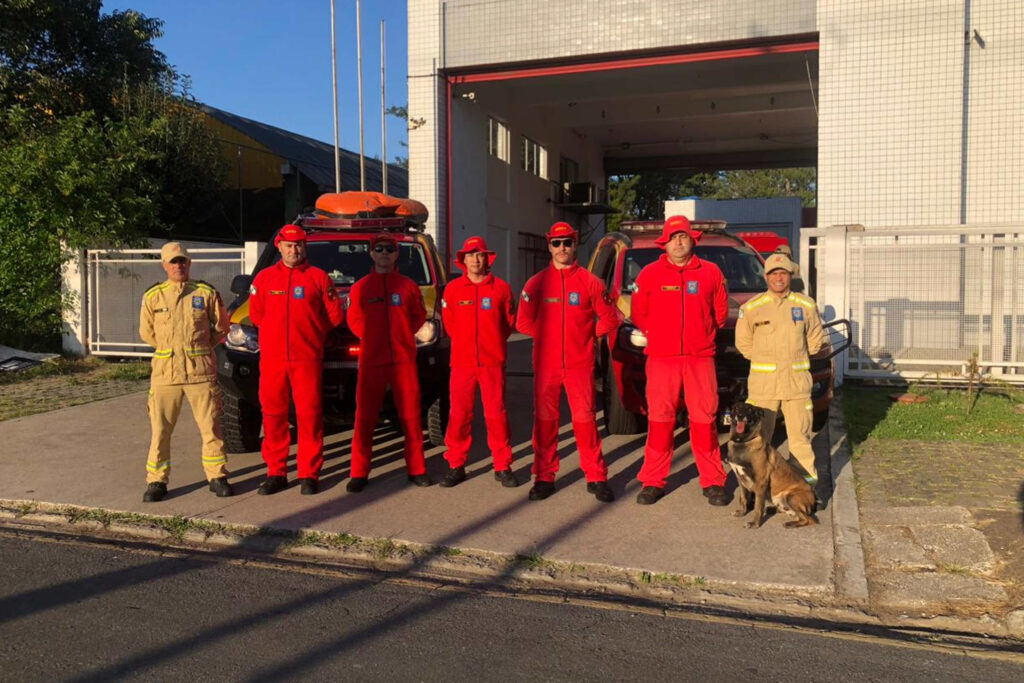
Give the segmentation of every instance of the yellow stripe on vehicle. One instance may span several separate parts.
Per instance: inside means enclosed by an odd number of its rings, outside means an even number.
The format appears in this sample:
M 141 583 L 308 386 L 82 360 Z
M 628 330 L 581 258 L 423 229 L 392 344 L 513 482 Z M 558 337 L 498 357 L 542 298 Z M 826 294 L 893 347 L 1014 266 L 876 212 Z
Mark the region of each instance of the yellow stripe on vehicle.
M 776 368 L 776 364 L 772 363 L 751 363 L 750 367 L 752 372 L 775 372 Z

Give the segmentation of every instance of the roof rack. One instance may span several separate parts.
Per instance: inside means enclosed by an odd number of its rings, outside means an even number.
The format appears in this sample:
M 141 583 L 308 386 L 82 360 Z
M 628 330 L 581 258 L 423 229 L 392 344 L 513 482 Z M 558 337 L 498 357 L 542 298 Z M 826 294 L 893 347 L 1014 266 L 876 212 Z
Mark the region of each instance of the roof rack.
M 332 218 L 315 215 L 301 215 L 295 221 L 304 227 L 325 230 L 389 231 L 406 232 L 424 232 L 424 225 L 410 221 L 402 217 L 354 217 Z

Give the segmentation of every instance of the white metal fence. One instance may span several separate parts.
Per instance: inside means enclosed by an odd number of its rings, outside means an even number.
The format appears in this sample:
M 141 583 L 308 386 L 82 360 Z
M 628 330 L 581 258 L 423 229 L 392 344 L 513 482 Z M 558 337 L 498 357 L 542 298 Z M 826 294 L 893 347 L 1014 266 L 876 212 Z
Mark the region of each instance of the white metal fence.
M 801 256 L 814 294 L 825 307 L 827 317 L 847 317 L 852 323 L 853 344 L 847 354 L 844 371 L 847 376 L 864 378 L 949 376 L 962 371 L 975 355 L 981 370 L 1007 382 L 1024 383 L 1024 226 L 984 227 L 955 226 L 951 227 L 885 229 L 839 228 L 802 230 Z
M 139 338 L 139 313 L 143 294 L 151 285 L 164 281 L 166 277 L 161 265 L 159 249 L 132 249 L 116 250 L 94 249 L 85 252 L 85 290 L 82 303 L 86 329 L 88 353 L 97 355 L 150 357 L 153 350 Z M 192 262 L 190 278 L 206 281 L 219 291 L 226 304 L 231 302 L 230 283 L 234 276 L 246 272 L 245 247 L 195 248 L 188 246 Z

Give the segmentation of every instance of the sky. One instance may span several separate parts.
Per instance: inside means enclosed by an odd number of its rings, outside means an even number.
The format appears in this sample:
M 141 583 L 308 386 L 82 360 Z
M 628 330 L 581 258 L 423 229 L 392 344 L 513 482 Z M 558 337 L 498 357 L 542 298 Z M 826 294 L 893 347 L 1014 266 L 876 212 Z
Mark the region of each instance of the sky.
M 163 36 L 154 42 L 177 72 L 190 76 L 193 96 L 205 104 L 329 143 L 334 141 L 332 100 L 330 0 L 104 0 L 103 12 L 131 9 L 163 21 Z M 386 106 L 407 105 L 407 13 L 405 0 L 362 0 L 364 148 L 366 156 L 379 156 L 381 150 L 380 97 L 380 20 L 385 20 Z M 359 150 L 355 0 L 335 0 L 340 146 L 353 151 Z M 389 115 L 386 120 L 388 161 L 408 153 L 398 142 L 407 140 L 404 121 Z

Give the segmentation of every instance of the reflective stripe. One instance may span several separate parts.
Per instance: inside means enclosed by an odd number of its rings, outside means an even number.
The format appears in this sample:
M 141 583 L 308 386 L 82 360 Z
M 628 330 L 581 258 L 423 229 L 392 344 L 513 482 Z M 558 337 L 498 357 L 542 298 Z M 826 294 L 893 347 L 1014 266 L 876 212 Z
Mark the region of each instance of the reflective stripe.
M 792 364 L 792 369 L 797 371 L 808 370 L 810 369 L 810 364 L 809 360 L 807 361 L 803 361 Z
M 772 363 L 750 363 L 751 371 L 756 372 L 774 372 L 776 369 L 776 364 Z
M 211 349 L 207 348 L 188 348 L 185 350 L 188 357 L 192 357 L 203 356 L 209 355 Z
M 788 300 L 794 301 L 808 308 L 814 308 L 814 302 L 807 298 L 797 294 L 791 292 L 787 297 Z
M 216 456 L 202 456 L 202 462 L 206 464 L 222 464 L 227 462 L 226 456 L 222 455 Z
M 156 358 L 170 358 L 173 354 L 173 349 L 159 349 L 155 351 L 154 356 Z
M 805 410 L 809 411 L 813 411 L 813 402 L 808 400 L 805 404 Z
M 167 282 L 166 282 L 155 285 L 145 292 L 145 297 L 147 298 L 152 296 L 164 290 L 169 286 Z
M 154 473 L 158 473 L 164 470 L 169 469 L 170 465 L 170 460 L 165 460 L 160 463 L 155 465 L 151 463 L 147 462 L 146 466 L 147 470 Z
M 761 305 L 768 303 L 771 299 L 770 295 L 766 294 L 758 298 L 748 302 L 743 308 L 745 308 L 749 311 Z

